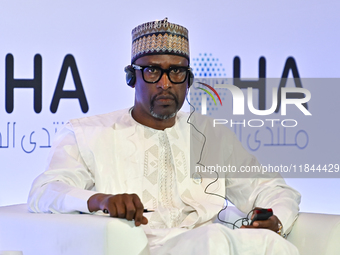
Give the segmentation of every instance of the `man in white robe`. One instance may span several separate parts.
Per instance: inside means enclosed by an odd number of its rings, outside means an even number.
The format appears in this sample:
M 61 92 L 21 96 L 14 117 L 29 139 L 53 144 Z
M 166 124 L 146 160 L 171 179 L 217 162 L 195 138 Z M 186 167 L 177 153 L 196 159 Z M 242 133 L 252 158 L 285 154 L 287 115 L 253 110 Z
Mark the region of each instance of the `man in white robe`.
M 131 65 L 126 68 L 128 85 L 135 89 L 135 102 L 132 108 L 101 115 L 72 120 L 57 134 L 51 150 L 48 168 L 33 183 L 28 202 L 30 211 L 37 212 L 70 213 L 79 212 L 89 213 L 102 210 L 111 216 L 135 221 L 135 225 L 143 227 L 149 239 L 152 254 L 298 254 L 297 249 L 275 232 L 288 234 L 297 216 L 300 194 L 285 184 L 283 178 L 261 178 L 256 173 L 240 179 L 235 173 L 207 173 L 194 171 L 197 162 L 203 165 L 231 165 L 237 167 L 258 165 L 257 159 L 245 151 L 233 133 L 224 127 L 213 128 L 211 120 L 201 116 L 192 116 L 179 112 L 193 78 L 189 65 L 188 32 L 184 27 L 170 23 L 166 20 L 141 24 L 132 31 L 133 40 Z M 232 230 L 220 224 L 211 224 L 224 204 L 225 197 L 246 214 L 256 207 L 273 209 L 274 215 L 267 220 L 255 221 L 253 225 L 237 230 Z M 154 212 L 142 213 L 145 208 Z

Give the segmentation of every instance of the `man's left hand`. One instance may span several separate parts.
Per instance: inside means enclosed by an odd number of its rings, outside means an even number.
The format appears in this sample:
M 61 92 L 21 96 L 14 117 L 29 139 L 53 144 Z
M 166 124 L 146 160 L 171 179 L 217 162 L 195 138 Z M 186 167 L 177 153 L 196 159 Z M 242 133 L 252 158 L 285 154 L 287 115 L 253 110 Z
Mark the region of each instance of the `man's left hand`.
M 254 221 L 252 225 L 244 226 L 246 225 L 241 226 L 241 228 L 261 228 L 272 230 L 272 231 L 277 232 L 279 231 L 279 224 L 280 222 L 277 216 L 273 215 L 266 220 L 264 220 Z

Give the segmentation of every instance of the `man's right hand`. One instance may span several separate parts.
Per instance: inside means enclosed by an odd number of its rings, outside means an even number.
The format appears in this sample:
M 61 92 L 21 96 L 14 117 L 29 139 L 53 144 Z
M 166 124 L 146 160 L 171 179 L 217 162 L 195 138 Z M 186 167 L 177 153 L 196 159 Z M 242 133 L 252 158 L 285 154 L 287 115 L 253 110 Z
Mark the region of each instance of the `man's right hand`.
M 148 222 L 147 218 L 143 216 L 144 207 L 139 198 L 136 194 L 125 194 L 111 195 L 98 193 L 90 197 L 87 202 L 88 206 L 90 212 L 101 210 L 107 210 L 111 217 L 123 218 L 129 220 L 135 220 L 135 226 L 139 226 L 142 224 L 147 224 Z

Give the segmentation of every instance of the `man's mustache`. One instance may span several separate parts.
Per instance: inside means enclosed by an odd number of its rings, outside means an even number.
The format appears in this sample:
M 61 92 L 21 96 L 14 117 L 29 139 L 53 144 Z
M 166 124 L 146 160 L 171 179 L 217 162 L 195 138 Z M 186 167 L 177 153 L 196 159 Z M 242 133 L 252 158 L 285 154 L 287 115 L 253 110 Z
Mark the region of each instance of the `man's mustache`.
M 176 96 L 171 92 L 163 93 L 162 92 L 154 96 L 153 97 L 151 101 L 151 105 L 152 107 L 154 106 L 154 102 L 158 99 L 173 99 L 175 102 L 176 106 L 178 106 L 178 100 Z

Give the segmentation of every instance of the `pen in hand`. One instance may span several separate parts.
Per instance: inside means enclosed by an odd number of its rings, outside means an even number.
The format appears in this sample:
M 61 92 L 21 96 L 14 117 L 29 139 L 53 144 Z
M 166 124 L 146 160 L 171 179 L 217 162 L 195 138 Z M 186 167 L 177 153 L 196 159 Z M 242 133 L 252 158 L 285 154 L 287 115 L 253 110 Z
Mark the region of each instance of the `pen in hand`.
M 143 212 L 145 213 L 154 212 L 154 210 L 144 209 Z M 109 213 L 107 209 L 104 209 L 103 212 L 104 213 L 108 214 Z

